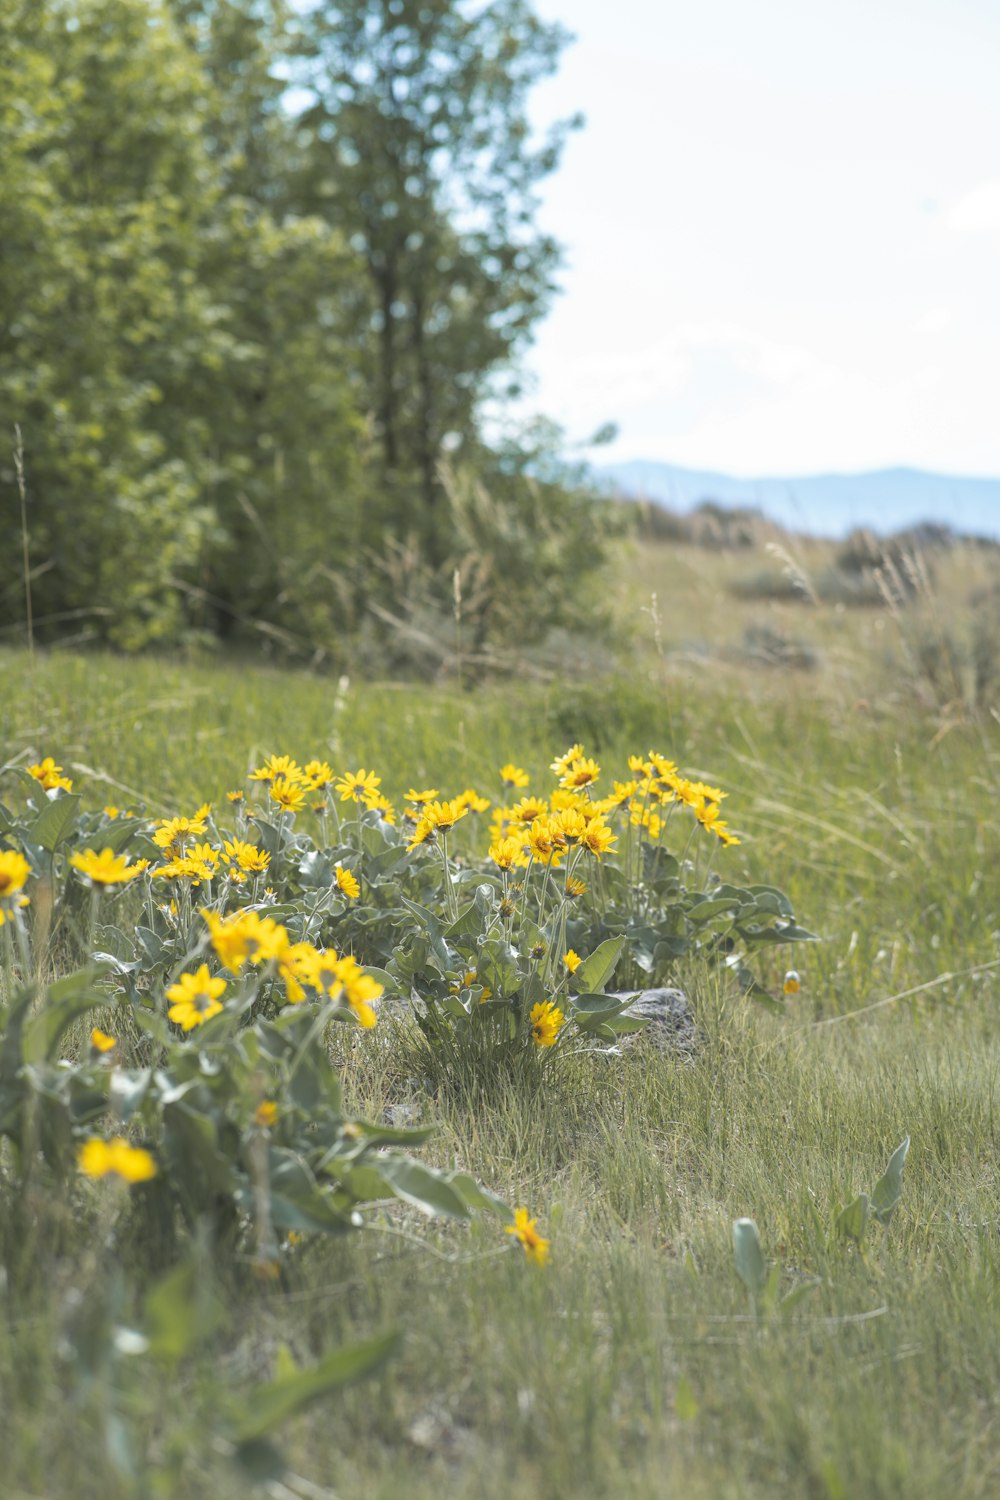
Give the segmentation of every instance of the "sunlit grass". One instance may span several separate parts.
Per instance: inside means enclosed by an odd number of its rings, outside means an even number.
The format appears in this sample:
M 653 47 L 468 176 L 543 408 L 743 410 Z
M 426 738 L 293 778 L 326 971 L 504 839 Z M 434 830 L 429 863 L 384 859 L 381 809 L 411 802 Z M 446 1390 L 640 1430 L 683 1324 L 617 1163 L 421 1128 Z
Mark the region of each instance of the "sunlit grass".
M 4 759 L 55 753 L 96 805 L 135 793 L 166 814 L 222 797 L 248 764 L 274 751 L 378 768 L 390 793 L 414 782 L 486 785 L 510 757 L 540 777 L 554 746 L 578 738 L 607 761 L 647 742 L 729 789 L 726 813 L 745 841 L 725 854 L 733 878 L 774 882 L 824 942 L 795 957 L 804 986 L 783 1017 L 764 1016 L 700 968 L 680 972 L 696 1011 L 702 1045 L 691 1062 L 635 1050 L 619 1058 L 576 1056 L 550 1072 L 547 1086 L 497 1086 L 486 1101 L 459 1087 L 427 1089 L 417 1037 L 391 1026 L 339 1037 L 338 1058 L 352 1106 L 372 1118 L 401 1105 L 440 1127 L 429 1157 L 470 1171 L 513 1204 L 526 1204 L 553 1245 L 551 1265 L 532 1267 L 493 1225 L 446 1229 L 404 1214 L 349 1240 L 305 1239 L 276 1284 L 258 1285 L 241 1265 L 212 1268 L 227 1319 L 196 1356 L 131 1396 L 155 1471 L 212 1406 L 221 1376 L 268 1377 L 283 1343 L 303 1366 L 346 1339 L 396 1325 L 402 1350 L 383 1372 L 294 1421 L 283 1443 L 294 1470 L 328 1495 L 374 1497 L 643 1496 L 744 1497 L 992 1497 L 1000 1488 L 996 1395 L 1000 1382 L 998 938 L 1000 905 L 997 725 L 987 718 L 957 720 L 946 732 L 902 690 L 880 697 L 879 661 L 866 679 L 863 649 L 831 690 L 785 674 L 744 674 L 644 656 L 635 681 L 457 692 L 353 685 L 245 665 L 124 662 L 109 657 L 3 655 L 0 696 Z M 107 1241 L 102 1222 L 70 1220 L 57 1195 L 38 1195 L 3 1212 L 4 1318 L 0 1320 L 0 1442 L 9 1496 L 130 1496 L 103 1446 L 98 1391 L 70 1380 L 65 1334 L 103 1313 L 120 1264 L 135 1283 L 159 1270 L 149 1244 Z M 817 1280 L 792 1315 L 755 1318 L 732 1263 L 731 1220 L 754 1218 L 768 1258 L 782 1263 L 782 1289 Z M 830 1232 L 837 1208 L 872 1186 L 904 1135 L 912 1138 L 901 1204 L 887 1233 L 871 1228 L 860 1250 Z M 193 1446 L 179 1463 L 179 1495 L 243 1496 L 247 1486 L 220 1455 Z M 126 1284 L 119 1319 L 141 1321 L 139 1295 Z

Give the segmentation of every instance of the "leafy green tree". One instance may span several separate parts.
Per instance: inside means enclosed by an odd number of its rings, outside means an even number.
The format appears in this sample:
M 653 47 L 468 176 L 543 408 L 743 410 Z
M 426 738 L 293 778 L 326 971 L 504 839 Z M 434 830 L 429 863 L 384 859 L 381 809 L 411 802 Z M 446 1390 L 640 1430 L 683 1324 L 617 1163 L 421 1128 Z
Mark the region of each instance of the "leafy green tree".
M 88 620 L 91 631 L 129 649 L 178 639 L 190 627 L 279 629 L 286 643 L 330 634 L 339 610 L 315 561 L 331 538 L 350 539 L 361 505 L 364 432 L 337 302 L 359 273 L 341 237 L 318 218 L 278 223 L 265 202 L 234 190 L 247 158 L 235 144 L 239 111 L 233 97 L 210 87 L 205 63 L 169 7 L 138 0 L 43 0 L 5 12 L 3 120 L 8 148 L 0 165 L 0 209 L 9 228 L 0 247 L 0 419 L 8 433 L 19 422 L 25 441 L 36 614 L 61 634 L 68 618 Z M 0 564 L 5 612 L 16 620 L 21 598 L 19 559 L 11 547 Z M 257 74 L 244 102 L 248 135 L 264 89 Z M 9 535 L 16 526 L 16 496 L 10 473 L 3 488 Z
M 425 536 L 440 551 L 437 468 L 444 440 L 465 437 L 475 428 L 478 407 L 496 375 L 521 348 L 550 300 L 559 248 L 534 225 L 536 183 L 556 166 L 567 126 L 557 127 L 541 145 L 533 146 L 525 111 L 529 89 L 554 68 L 567 33 L 538 19 L 525 0 L 494 0 L 474 8 L 461 0 L 320 0 L 304 10 L 306 74 L 315 101 L 301 115 L 306 166 L 303 201 L 347 230 L 363 256 L 370 287 L 371 381 L 384 469 L 403 497 L 416 485 L 423 502 Z
M 196 569 L 211 517 L 200 503 L 199 454 L 170 414 L 172 393 L 186 384 L 191 359 L 202 357 L 211 311 L 197 274 L 204 204 L 211 187 L 201 133 L 200 71 L 159 7 L 130 0 L 96 0 L 85 6 L 62 0 L 34 0 L 4 7 L 1 91 L 5 147 L 0 168 L 0 216 L 5 224 L 0 265 L 0 422 L 8 433 L 16 421 L 23 429 L 30 486 L 29 522 L 38 614 L 89 617 L 113 642 L 132 647 L 177 635 L 184 612 L 170 580 Z M 20 588 L 6 552 L 2 583 L 5 601 Z

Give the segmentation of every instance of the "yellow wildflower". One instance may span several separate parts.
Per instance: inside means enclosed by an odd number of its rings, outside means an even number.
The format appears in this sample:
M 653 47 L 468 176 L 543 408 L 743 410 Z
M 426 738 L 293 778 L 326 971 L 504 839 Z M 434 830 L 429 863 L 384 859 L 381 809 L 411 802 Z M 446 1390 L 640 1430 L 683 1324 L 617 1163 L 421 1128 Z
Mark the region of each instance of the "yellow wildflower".
M 599 765 L 595 760 L 581 757 L 571 762 L 562 775 L 560 783 L 563 787 L 576 788 L 582 788 L 591 784 L 599 777 L 601 769 Z
M 586 883 L 580 879 L 574 876 L 569 876 L 565 885 L 565 892 L 568 897 L 572 899 L 578 898 L 585 894 L 587 889 Z
M 391 825 L 395 825 L 395 810 L 390 800 L 381 792 L 366 794 L 363 800 L 364 806 L 370 810 L 376 810 L 381 814 L 383 821 Z
M 580 842 L 587 831 L 588 821 L 584 814 L 575 808 L 567 808 L 550 822 L 550 829 L 561 833 L 566 842 L 571 845 Z
M 305 801 L 305 792 L 301 784 L 284 777 L 278 777 L 269 785 L 269 796 L 285 811 L 296 811 L 302 808 Z
M 412 850 L 420 844 L 434 838 L 436 831 L 435 821 L 424 813 L 417 821 L 410 841 L 407 846 L 407 850 Z
M 39 782 L 46 791 L 61 789 L 68 792 L 72 790 L 73 781 L 62 776 L 62 767 L 55 764 L 52 757 L 45 757 L 40 763 L 28 768 L 28 773 Z
M 321 791 L 334 782 L 334 772 L 328 763 L 314 760 L 307 763 L 302 771 L 311 791 Z
M 30 873 L 30 866 L 24 856 L 14 850 L 0 852 L 0 903 L 5 901 L 19 894 L 25 884 Z
M 535 796 L 526 796 L 521 799 L 509 809 L 509 816 L 518 823 L 525 824 L 530 824 L 536 819 L 545 815 L 548 811 L 548 804 L 546 800 Z
M 545 1001 L 536 1003 L 529 1015 L 532 1039 L 537 1046 L 549 1048 L 557 1042 L 559 1032 L 565 1023 L 565 1015 L 551 1001 Z
M 615 836 L 612 831 L 602 819 L 598 818 L 588 823 L 579 841 L 582 846 L 589 850 L 599 860 L 602 854 L 607 852 L 616 841 Z
M 276 756 L 272 755 L 263 765 L 250 773 L 248 779 L 268 783 L 280 779 L 297 784 L 303 780 L 303 772 L 295 760 L 287 756 Z
M 549 1257 L 550 1241 L 541 1236 L 535 1228 L 536 1220 L 529 1217 L 527 1208 L 517 1208 L 515 1212 L 514 1223 L 505 1227 L 505 1232 L 514 1236 L 525 1251 L 526 1259 L 544 1267 Z
M 361 768 L 356 772 L 346 772 L 336 783 L 336 789 L 342 801 L 360 801 L 363 797 L 376 794 L 382 780 L 373 772 Z
M 405 793 L 405 801 L 419 806 L 432 801 L 438 797 L 439 793 L 437 788 L 418 791 L 412 788 Z
M 428 818 L 436 829 L 446 833 L 453 827 L 455 823 L 468 814 L 468 807 L 461 804 L 459 799 L 453 799 L 449 801 L 436 801 L 427 805 L 424 812 L 424 817 Z
M 227 791 L 226 795 L 228 802 L 235 804 L 239 804 L 244 802 L 244 791 L 241 789 Z
M 194 974 L 184 973 L 180 975 L 178 981 L 167 989 L 166 996 L 172 1003 L 168 1011 L 169 1019 L 180 1025 L 184 1031 L 190 1031 L 222 1011 L 223 1007 L 218 999 L 226 990 L 226 982 L 220 978 L 210 977 L 207 966 L 203 963 Z
M 91 1047 L 96 1051 L 103 1054 L 111 1053 L 117 1045 L 117 1039 L 96 1027 L 91 1030 L 90 1041 Z
M 203 807 L 192 818 L 180 817 L 160 821 L 152 836 L 155 843 L 167 852 L 179 852 L 188 838 L 198 836 L 204 833 L 209 809 Z
M 789 970 L 785 976 L 783 984 L 783 992 L 787 995 L 793 995 L 799 993 L 801 987 L 799 974 L 794 970 Z
M 552 819 L 545 817 L 540 817 L 533 822 L 527 832 L 526 845 L 531 857 L 543 863 L 555 862 L 565 847 L 565 838 Z
M 77 1157 L 79 1169 L 86 1175 L 93 1178 L 115 1175 L 130 1184 L 146 1181 L 156 1176 L 158 1168 L 151 1154 L 143 1149 L 133 1147 L 120 1135 L 107 1142 L 99 1138 L 91 1138 L 79 1148 Z
M 271 856 L 248 842 L 235 839 L 224 843 L 224 852 L 231 866 L 237 867 L 240 871 L 253 874 L 261 874 L 266 872 L 269 866 Z
M 572 948 L 565 953 L 563 961 L 569 973 L 574 974 L 581 965 L 583 961 L 581 957 Z
M 510 838 L 504 838 L 491 845 L 488 851 L 489 857 L 501 870 L 509 870 L 521 854 L 521 847 L 517 840 Z
M 549 769 L 559 777 L 563 776 L 568 768 L 576 761 L 583 757 L 583 746 L 578 743 L 573 745 L 561 755 L 556 757 L 550 765 Z
M 274 1100 L 264 1099 L 257 1105 L 254 1116 L 255 1122 L 263 1128 L 273 1127 L 278 1117 L 278 1107 Z
M 92 850 L 88 849 L 71 856 L 69 863 L 95 885 L 107 885 L 127 883 L 142 873 L 143 865 L 141 869 L 138 864 L 130 866 L 125 855 L 115 856 L 109 846 L 99 854 Z
M 342 893 L 351 899 L 356 899 L 360 894 L 360 886 L 354 874 L 348 869 L 344 869 L 339 861 L 334 870 L 334 881 Z
M 465 806 L 472 813 L 480 813 L 488 810 L 491 804 L 490 799 L 484 797 L 471 788 L 467 788 L 454 800 Z
M 362 1028 L 368 1029 L 376 1025 L 377 1015 L 371 1004 L 383 994 L 383 986 L 363 971 L 352 956 L 345 956 L 338 961 L 338 973 L 343 985 L 343 995 Z
M 529 784 L 529 776 L 523 769 L 510 762 L 500 768 L 499 774 L 504 785 L 513 788 L 526 788 Z

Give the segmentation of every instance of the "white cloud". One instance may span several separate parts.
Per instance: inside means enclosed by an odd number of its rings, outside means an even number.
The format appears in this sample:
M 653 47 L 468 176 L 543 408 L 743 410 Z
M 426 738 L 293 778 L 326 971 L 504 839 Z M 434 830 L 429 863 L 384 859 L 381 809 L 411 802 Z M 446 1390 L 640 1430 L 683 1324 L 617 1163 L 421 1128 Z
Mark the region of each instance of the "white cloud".
M 935 307 L 927 310 L 913 323 L 913 332 L 919 335 L 933 335 L 947 330 L 952 326 L 953 320 L 950 310 L 945 307 Z
M 955 203 L 949 212 L 946 220 L 948 229 L 954 233 L 966 234 L 985 233 L 1000 233 L 1000 178 L 995 178 L 982 183 Z

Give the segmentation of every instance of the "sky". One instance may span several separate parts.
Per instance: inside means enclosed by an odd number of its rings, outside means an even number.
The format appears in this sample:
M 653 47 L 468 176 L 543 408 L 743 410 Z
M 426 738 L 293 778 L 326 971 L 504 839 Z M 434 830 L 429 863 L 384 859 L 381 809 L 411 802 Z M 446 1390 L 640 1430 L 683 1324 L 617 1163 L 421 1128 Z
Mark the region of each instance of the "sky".
M 558 421 L 581 443 L 609 419 L 621 429 L 615 444 L 590 456 L 612 462 L 640 458 L 745 475 L 851 472 L 900 465 L 971 475 L 1000 475 L 1000 2 L 991 0 L 535 0 L 536 12 L 576 33 L 556 77 L 537 88 L 531 108 L 536 125 L 583 110 L 588 124 L 570 138 L 559 171 L 544 184 L 539 222 L 566 246 L 561 292 L 525 361 L 535 381 L 530 406 Z

